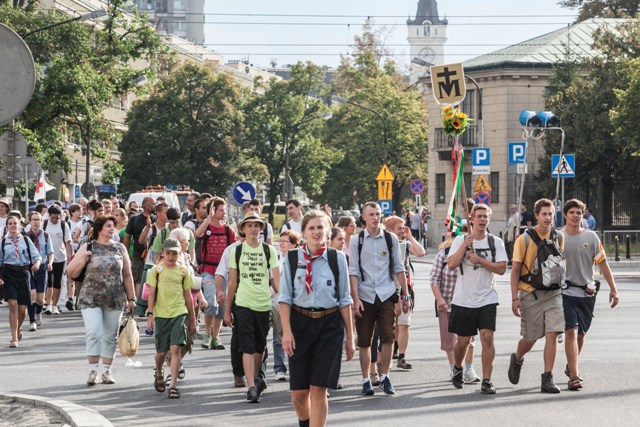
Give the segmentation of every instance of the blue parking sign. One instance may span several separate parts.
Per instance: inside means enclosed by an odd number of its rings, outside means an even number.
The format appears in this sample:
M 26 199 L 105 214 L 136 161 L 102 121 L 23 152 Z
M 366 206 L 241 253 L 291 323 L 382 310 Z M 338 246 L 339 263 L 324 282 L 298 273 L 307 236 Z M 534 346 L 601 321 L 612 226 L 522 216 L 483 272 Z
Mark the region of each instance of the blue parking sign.
M 472 166 L 490 166 L 490 148 L 472 148 Z
M 508 164 L 522 164 L 526 163 L 525 158 L 525 150 L 526 146 L 525 142 L 508 142 Z
M 382 211 L 382 214 L 386 215 L 390 215 L 393 211 L 392 206 L 392 200 L 378 200 L 378 203 Z

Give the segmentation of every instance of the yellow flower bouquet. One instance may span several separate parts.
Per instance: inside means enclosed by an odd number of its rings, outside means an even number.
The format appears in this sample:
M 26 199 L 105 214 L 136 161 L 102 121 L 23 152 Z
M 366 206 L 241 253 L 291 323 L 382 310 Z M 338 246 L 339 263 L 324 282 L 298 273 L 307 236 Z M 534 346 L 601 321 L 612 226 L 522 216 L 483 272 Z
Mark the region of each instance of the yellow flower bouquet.
M 451 136 L 459 135 L 465 132 L 473 120 L 464 113 L 451 106 L 442 107 L 442 113 L 441 120 L 445 133 Z

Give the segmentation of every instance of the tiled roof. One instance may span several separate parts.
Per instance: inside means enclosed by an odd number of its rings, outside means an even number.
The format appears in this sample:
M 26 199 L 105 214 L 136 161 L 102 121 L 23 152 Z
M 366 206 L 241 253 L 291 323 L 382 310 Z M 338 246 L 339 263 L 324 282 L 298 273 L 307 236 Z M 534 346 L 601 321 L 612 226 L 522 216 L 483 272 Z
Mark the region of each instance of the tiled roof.
M 593 57 L 599 54 L 593 47 L 593 33 L 596 29 L 604 27 L 614 30 L 617 24 L 625 23 L 626 19 L 614 19 L 594 18 L 568 26 L 563 28 L 499 50 L 473 58 L 464 62 L 464 69 L 468 71 L 475 70 L 523 66 L 544 67 L 566 60 L 567 56 L 575 58 Z

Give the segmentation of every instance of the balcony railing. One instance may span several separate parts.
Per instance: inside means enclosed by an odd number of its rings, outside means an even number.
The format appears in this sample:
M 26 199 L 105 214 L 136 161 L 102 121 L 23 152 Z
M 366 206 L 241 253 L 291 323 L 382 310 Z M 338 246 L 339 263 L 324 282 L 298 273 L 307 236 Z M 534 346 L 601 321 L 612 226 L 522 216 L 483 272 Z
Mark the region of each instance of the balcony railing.
M 445 133 L 443 127 L 435 128 L 434 138 L 435 150 L 450 150 L 453 143 L 453 138 Z M 478 126 L 469 126 L 466 131 L 460 137 L 460 141 L 465 149 L 479 146 L 478 130 Z

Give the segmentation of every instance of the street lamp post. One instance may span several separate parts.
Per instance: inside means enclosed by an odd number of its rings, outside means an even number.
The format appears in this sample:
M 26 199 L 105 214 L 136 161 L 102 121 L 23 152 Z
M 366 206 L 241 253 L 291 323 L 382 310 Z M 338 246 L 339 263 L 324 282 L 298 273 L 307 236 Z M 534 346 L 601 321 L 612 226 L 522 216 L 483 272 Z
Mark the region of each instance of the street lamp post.
M 332 100 L 342 103 L 344 103 L 356 106 L 365 110 L 373 113 L 378 116 L 378 118 L 382 121 L 384 132 L 384 163 L 387 164 L 388 154 L 388 138 L 387 125 L 385 120 L 383 116 L 377 111 L 370 108 L 354 102 L 347 99 L 336 96 L 332 96 Z
M 32 31 L 28 33 L 22 37 L 24 39 L 36 33 L 54 28 L 71 22 L 92 20 L 107 15 L 107 11 L 103 9 L 99 9 L 89 13 L 63 21 L 46 26 Z
M 285 144 L 285 192 L 288 200 L 293 199 L 293 191 L 294 187 L 293 182 L 290 176 L 289 160 L 290 158 L 290 141 Z M 329 120 L 332 116 L 332 112 L 327 112 L 318 116 L 314 116 L 308 117 L 294 124 L 293 127 L 296 127 L 313 120 L 319 119 L 322 120 Z

